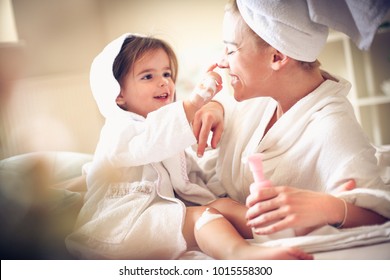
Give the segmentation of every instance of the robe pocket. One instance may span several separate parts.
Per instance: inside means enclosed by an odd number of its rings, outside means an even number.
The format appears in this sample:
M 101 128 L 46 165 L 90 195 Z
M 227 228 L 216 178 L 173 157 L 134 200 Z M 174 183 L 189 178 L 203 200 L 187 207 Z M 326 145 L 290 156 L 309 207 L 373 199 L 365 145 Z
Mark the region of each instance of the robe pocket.
M 153 200 L 156 194 L 155 190 L 155 186 L 153 182 L 134 182 L 132 183 L 120 183 L 110 184 L 110 185 L 102 201 L 99 203 L 98 212 L 94 219 L 88 225 L 90 233 L 92 233 L 94 239 L 101 242 L 113 244 L 117 244 L 122 242 L 136 224 L 138 219 Z

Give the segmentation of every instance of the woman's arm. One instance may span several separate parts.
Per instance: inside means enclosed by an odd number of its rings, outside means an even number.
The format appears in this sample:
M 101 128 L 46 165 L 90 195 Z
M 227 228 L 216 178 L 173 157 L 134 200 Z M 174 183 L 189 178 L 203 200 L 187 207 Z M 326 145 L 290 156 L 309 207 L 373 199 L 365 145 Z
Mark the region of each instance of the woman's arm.
M 340 228 L 347 228 L 368 225 L 381 224 L 387 221 L 387 219 L 379 214 L 373 211 L 355 205 L 351 203 L 346 202 L 342 199 L 330 195 L 327 198 L 326 208 L 325 210 L 328 214 L 328 224 L 333 225 Z M 336 212 L 335 209 L 339 209 Z
M 370 210 L 359 207 L 350 203 L 346 203 L 341 199 L 329 194 L 311 191 L 284 186 L 276 186 L 272 188 L 258 188 L 253 184 L 254 191 L 248 196 L 247 201 L 248 211 L 246 217 L 248 220 L 248 226 L 255 228 L 255 232 L 259 234 L 271 234 L 287 228 L 293 228 L 305 232 L 303 229 L 314 228 L 328 224 L 335 225 L 342 223 L 342 228 L 355 227 L 365 225 L 381 224 L 388 220 L 386 218 Z M 349 185 L 339 187 L 348 191 Z

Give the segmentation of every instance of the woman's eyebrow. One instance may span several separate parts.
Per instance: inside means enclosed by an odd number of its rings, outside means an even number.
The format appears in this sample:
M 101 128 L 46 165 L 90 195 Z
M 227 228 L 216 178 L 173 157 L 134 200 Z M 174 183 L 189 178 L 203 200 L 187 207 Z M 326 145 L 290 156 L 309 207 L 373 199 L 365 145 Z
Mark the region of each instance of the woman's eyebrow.
M 224 40 L 223 42 L 224 44 L 228 44 L 237 46 L 239 45 L 235 42 L 229 41 Z

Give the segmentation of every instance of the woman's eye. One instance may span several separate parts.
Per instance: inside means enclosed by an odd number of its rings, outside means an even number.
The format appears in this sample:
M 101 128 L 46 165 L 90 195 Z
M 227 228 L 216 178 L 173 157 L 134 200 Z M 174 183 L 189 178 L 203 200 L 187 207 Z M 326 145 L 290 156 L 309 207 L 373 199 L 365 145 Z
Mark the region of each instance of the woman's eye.
M 236 49 L 232 50 L 229 50 L 227 46 L 225 49 L 225 54 L 227 55 L 231 55 L 237 51 Z

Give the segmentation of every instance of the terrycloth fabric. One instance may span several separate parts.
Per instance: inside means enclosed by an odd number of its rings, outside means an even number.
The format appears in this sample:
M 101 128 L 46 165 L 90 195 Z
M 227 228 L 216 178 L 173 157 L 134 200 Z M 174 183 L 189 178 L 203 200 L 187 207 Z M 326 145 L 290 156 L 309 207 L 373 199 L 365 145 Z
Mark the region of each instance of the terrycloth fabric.
M 352 178 L 356 180 L 357 188 L 351 191 L 336 194 L 350 202 L 362 207 L 370 209 L 390 218 L 390 186 L 386 186 L 380 176 L 380 170 L 375 155 L 376 151 L 363 132 L 354 115 L 353 109 L 347 98 L 350 87 L 348 82 L 340 78 L 338 83 L 330 79 L 324 82 L 316 89 L 297 103 L 278 120 L 264 136 L 265 129 L 276 109 L 277 103 L 270 98 L 260 97 L 237 103 L 233 111 L 229 106 L 225 107 L 225 115 L 232 116 L 225 125 L 225 130 L 220 145 L 218 157 L 213 158 L 215 165 L 214 175 L 208 174 L 212 183 L 222 183 L 226 193 L 232 198 L 244 203 L 249 193 L 249 186 L 254 180 L 248 165 L 243 159 L 253 153 L 260 152 L 264 155 L 263 159 L 265 177 L 272 181 L 274 185 L 288 185 L 311 190 L 332 193 L 343 183 Z
M 122 35 L 115 40 L 109 43 L 104 49 L 101 54 L 95 58 L 91 66 L 90 73 L 90 84 L 93 95 L 102 115 L 106 118 L 113 114 L 125 114 L 121 109 L 120 111 L 115 101 L 120 91 L 120 87 L 119 85 L 113 76 L 113 72 L 112 65 L 115 58 L 119 52 L 124 41 L 131 34 L 127 33 Z
M 378 27 L 381 23 L 382 20 L 390 8 L 390 1 L 386 0 L 365 1 L 347 0 L 327 1 L 307 0 L 310 16 L 313 21 L 327 26 L 333 29 L 347 34 L 361 50 L 368 50 L 371 44 Z
M 264 40 L 273 47 L 283 53 L 297 60 L 311 62 L 316 60 L 326 42 L 328 34 L 328 27 L 324 25 L 311 21 L 306 1 L 302 0 L 287 1 L 281 0 L 237 0 L 238 7 L 243 18 L 250 28 Z
M 115 99 L 119 92 L 119 86 L 112 73 L 112 64 L 128 33 L 111 42 L 94 60 L 91 71 L 91 87 L 95 98 L 101 112 L 106 118 L 92 164 L 87 170 L 87 182 L 88 190 L 73 233 L 66 240 L 67 249 L 78 258 L 95 259 L 174 259 L 181 255 L 187 248 L 182 232 L 186 208 L 183 202 L 175 197 L 178 196 L 186 201 L 199 204 L 205 204 L 215 199 L 214 195 L 208 190 L 201 176 L 201 170 L 191 157 L 186 157 L 185 148 L 197 142 L 185 114 L 182 102 L 173 103 L 148 114 L 147 118 L 120 109 L 115 103 Z

